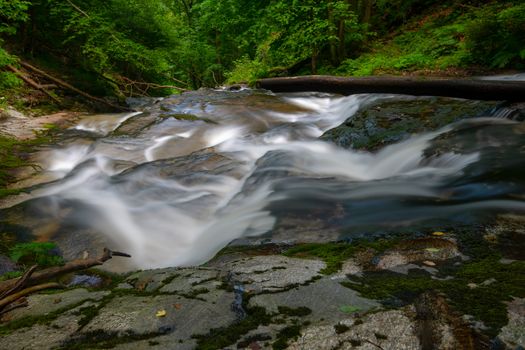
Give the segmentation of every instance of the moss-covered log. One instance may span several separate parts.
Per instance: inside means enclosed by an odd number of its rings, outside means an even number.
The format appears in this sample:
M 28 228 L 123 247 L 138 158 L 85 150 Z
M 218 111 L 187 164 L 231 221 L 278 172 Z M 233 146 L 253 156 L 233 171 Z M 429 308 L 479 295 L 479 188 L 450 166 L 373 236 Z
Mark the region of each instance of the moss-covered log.
M 270 90 L 274 92 L 291 92 L 314 91 L 336 93 L 346 95 L 365 93 L 381 93 L 404 94 L 420 96 L 439 96 L 481 100 L 488 100 L 525 101 L 525 82 L 484 80 L 476 79 L 443 79 L 392 77 L 370 77 L 360 78 L 325 76 L 300 76 L 298 77 L 288 77 L 261 79 L 257 81 L 257 87 Z

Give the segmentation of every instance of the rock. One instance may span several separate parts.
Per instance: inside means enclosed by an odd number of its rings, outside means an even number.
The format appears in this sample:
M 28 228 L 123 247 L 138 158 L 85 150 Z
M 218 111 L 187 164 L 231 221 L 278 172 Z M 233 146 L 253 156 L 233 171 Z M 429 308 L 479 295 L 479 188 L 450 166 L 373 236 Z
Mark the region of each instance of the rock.
M 348 274 L 349 275 L 361 275 L 363 271 L 363 269 L 361 265 L 354 259 L 349 259 L 343 263 L 340 272 L 332 276 L 332 279 L 339 279 L 346 278 Z
M 100 301 L 104 297 L 111 293 L 108 291 L 91 292 L 83 288 L 78 288 L 59 293 L 49 294 L 34 294 L 27 297 L 28 306 L 23 308 L 18 308 L 2 316 L 2 321 L 11 321 L 23 318 L 29 316 L 39 316 L 48 314 L 55 311 L 69 307 L 82 302 L 83 301 Z
M 498 338 L 506 344 L 509 348 L 514 349 L 525 348 L 525 298 L 516 298 L 508 304 L 508 309 L 507 309 L 509 321 L 507 325 L 502 328 L 498 336 Z
M 17 267 L 15 263 L 10 259 L 7 256 L 0 254 L 0 275 L 2 275 L 6 273 L 15 271 Z
M 68 287 L 79 286 L 94 287 L 98 287 L 102 285 L 103 281 L 101 277 L 92 275 L 75 275 L 68 284 Z
M 392 310 L 373 313 L 360 318 L 358 323 L 353 319 L 348 319 L 337 323 L 347 327 L 348 330 L 339 334 L 336 331 L 335 324 L 324 326 L 315 325 L 309 327 L 302 331 L 300 338 L 288 345 L 287 349 L 291 350 L 346 349 L 365 349 L 369 350 L 381 348 L 384 349 L 391 349 L 420 350 L 420 345 L 416 331 L 417 327 L 413 321 L 401 310 Z
M 298 259 L 275 255 L 258 256 L 230 262 L 227 268 L 232 273 L 232 279 L 244 284 L 245 290 L 251 290 L 255 292 L 268 291 L 281 291 L 289 288 L 293 286 L 303 284 L 312 280 L 326 266 L 324 262 L 317 260 Z
M 342 306 L 350 305 L 362 311 L 373 309 L 381 306 L 375 301 L 361 297 L 358 293 L 348 288 L 341 286 L 340 283 L 327 277 L 326 277 L 306 286 L 301 286 L 281 293 L 261 294 L 250 298 L 249 306 L 260 306 L 265 308 L 270 312 L 279 312 L 277 307 L 282 306 L 292 308 L 306 307 L 311 310 L 311 314 L 302 318 L 317 322 L 321 319 L 328 321 L 335 321 L 346 318 L 349 316 L 341 310 Z
M 25 119 L 28 117 L 27 116 L 11 107 L 8 107 L 8 108 L 2 111 L 0 111 L 0 119 L 7 119 L 11 118 L 20 119 Z
M 112 300 L 99 311 L 98 315 L 94 317 L 81 332 L 86 335 L 97 333 L 113 334 L 121 337 L 131 334 L 146 336 L 159 336 L 164 335 L 169 338 L 172 345 L 181 341 L 187 341 L 195 334 L 207 334 L 211 328 L 224 327 L 235 321 L 236 317 L 230 307 L 233 301 L 233 293 L 222 291 L 215 304 L 213 304 L 199 300 L 186 298 L 176 295 L 163 295 L 143 297 L 139 296 L 129 296 L 117 297 Z M 155 316 L 159 310 L 165 310 L 165 316 L 161 317 Z
M 65 313 L 49 324 L 36 324 L 29 328 L 22 328 L 0 337 L 0 349 L 21 350 L 33 349 L 36 350 L 44 350 L 58 348 L 72 336 L 79 328 L 78 322 L 82 316 L 75 314 L 76 308 Z
M 443 261 L 461 256 L 456 243 L 454 240 L 432 237 L 425 238 L 407 240 L 400 243 L 380 256 L 376 264 L 376 268 L 381 270 L 394 268 L 396 266 L 405 265 L 414 262 L 430 262 L 434 264 L 429 266 L 435 266 L 434 261 Z
M 484 349 L 489 342 L 489 339 L 477 333 L 474 329 L 470 327 L 470 323 L 450 308 L 444 296 L 434 293 L 428 292 L 421 295 L 415 302 L 414 306 L 415 316 L 419 338 L 423 349 L 440 349 L 444 350 L 467 349 Z
M 321 138 L 333 142 L 342 147 L 359 149 L 374 150 L 386 145 L 398 142 L 410 136 L 411 134 L 434 130 L 461 119 L 481 116 L 496 105 L 492 102 L 468 101 L 454 99 L 429 97 L 411 98 L 407 97 L 394 100 L 380 100 L 367 106 L 348 119 L 341 125 L 326 132 Z

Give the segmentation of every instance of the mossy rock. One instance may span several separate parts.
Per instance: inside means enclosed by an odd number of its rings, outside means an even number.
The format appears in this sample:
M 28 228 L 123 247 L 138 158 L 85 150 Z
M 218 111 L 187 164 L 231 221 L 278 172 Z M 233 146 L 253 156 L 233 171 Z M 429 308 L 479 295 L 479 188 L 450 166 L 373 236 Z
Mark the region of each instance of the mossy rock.
M 434 97 L 430 98 L 419 98 L 412 100 L 385 101 L 372 104 L 348 119 L 342 125 L 328 131 L 320 139 L 334 142 L 341 147 L 368 150 L 375 150 L 387 145 L 401 141 L 407 138 L 412 134 L 435 130 L 449 124 L 463 119 L 482 116 L 495 106 L 495 102 L 488 102 L 442 98 Z

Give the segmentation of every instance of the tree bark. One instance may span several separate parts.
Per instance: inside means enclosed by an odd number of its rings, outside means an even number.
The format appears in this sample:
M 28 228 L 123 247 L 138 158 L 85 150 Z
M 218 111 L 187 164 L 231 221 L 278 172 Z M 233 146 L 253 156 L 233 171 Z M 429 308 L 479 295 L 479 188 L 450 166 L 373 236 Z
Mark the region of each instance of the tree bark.
M 261 79 L 256 82 L 257 87 L 270 90 L 274 92 L 295 92 L 314 91 L 336 93 L 346 95 L 365 93 L 380 93 L 403 94 L 422 96 L 434 96 L 453 97 L 480 100 L 503 100 L 515 102 L 520 101 L 525 101 L 525 82 L 497 81 L 469 79 L 444 79 L 389 77 L 375 77 L 357 78 L 326 76 L 300 76 L 298 77 L 290 77 Z

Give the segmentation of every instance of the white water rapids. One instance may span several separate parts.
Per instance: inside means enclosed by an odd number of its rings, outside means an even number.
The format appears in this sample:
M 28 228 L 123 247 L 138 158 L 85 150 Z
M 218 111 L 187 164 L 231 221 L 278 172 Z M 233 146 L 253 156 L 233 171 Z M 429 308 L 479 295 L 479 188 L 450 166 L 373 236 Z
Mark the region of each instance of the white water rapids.
M 352 203 L 363 199 L 420 198 L 435 200 L 446 197 L 446 191 L 440 186 L 452 177 L 458 178 L 466 167 L 480 160 L 480 152 L 444 152 L 426 159 L 424 153 L 433 140 L 452 130 L 451 125 L 434 132 L 413 136 L 402 142 L 388 146 L 374 153 L 344 149 L 318 139 L 324 132 L 339 125 L 352 116 L 360 108 L 376 100 L 393 98 L 385 95 L 357 95 L 346 97 L 319 94 L 283 95 L 262 94 L 254 98 L 250 92 L 216 92 L 220 96 L 208 103 L 207 96 L 176 100 L 173 104 L 160 102 L 169 113 L 195 115 L 194 121 L 156 115 L 153 123 L 140 123 L 151 117 L 147 107 L 144 114 L 138 113 L 85 117 L 71 131 L 83 134 L 67 138 L 58 146 L 43 153 L 44 167 L 56 180 L 35 191 L 34 196 L 49 199 L 49 210 L 59 219 L 63 207 L 75 202 L 75 221 L 105 236 L 112 246 L 132 254 L 134 265 L 143 268 L 186 265 L 204 262 L 233 240 L 270 233 L 277 220 L 270 207 L 277 202 L 291 206 L 307 200 L 315 207 L 317 196 L 325 201 L 347 201 L 351 212 Z M 422 217 L 446 215 L 475 208 L 510 207 L 523 209 L 523 202 L 503 199 L 468 202 L 427 209 Z M 345 220 L 359 222 L 359 210 L 366 216 L 376 209 L 366 206 L 348 216 Z M 386 213 L 391 216 L 399 216 L 402 222 L 410 221 L 397 212 L 394 204 Z M 418 216 L 416 209 L 410 208 L 405 216 Z M 126 127 L 133 132 L 118 132 Z

